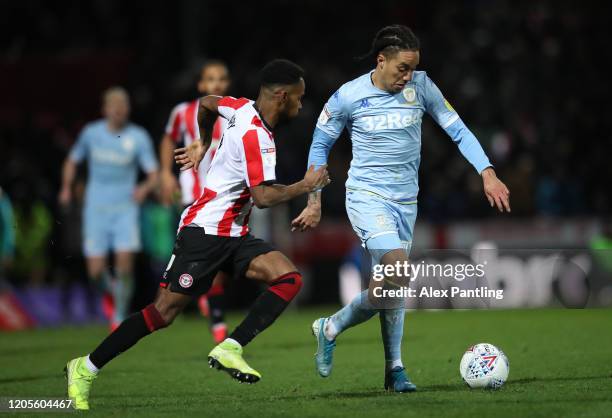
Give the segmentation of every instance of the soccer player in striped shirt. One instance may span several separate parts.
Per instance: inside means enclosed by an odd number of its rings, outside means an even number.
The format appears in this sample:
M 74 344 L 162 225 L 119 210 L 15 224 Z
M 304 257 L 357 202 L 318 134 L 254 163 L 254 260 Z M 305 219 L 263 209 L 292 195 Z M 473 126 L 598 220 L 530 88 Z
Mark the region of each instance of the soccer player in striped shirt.
M 346 208 L 349 219 L 356 233 L 371 256 L 373 264 L 392 265 L 403 265 L 408 262 L 417 210 L 418 176 L 421 141 L 421 119 L 427 112 L 458 146 L 459 150 L 482 177 L 484 192 L 491 206 L 496 205 L 500 211 L 510 211 L 508 188 L 496 177 L 495 172 L 478 141 L 425 72 L 416 70 L 420 57 L 419 41 L 407 26 L 393 25 L 380 30 L 373 41 L 371 55 L 377 59 L 375 69 L 343 85 L 332 96 L 324 107 L 316 126 L 310 151 L 308 164 L 321 165 L 326 164 L 330 149 L 344 128 L 348 129 L 352 143 L 353 156 L 346 184 Z M 370 280 L 370 291 L 365 290 L 348 305 L 330 317 L 316 320 L 312 327 L 318 346 L 315 358 L 316 368 L 323 378 L 331 373 L 336 337 L 345 330 L 369 319 L 379 312 L 386 364 L 384 388 L 396 392 L 410 392 L 417 389 L 405 373 L 401 357 L 401 344 L 404 320 L 404 300 L 400 298 L 376 298 L 373 292 L 378 282 Z M 307 207 L 293 222 L 294 229 L 303 230 L 317 225 L 321 215 L 321 196 L 319 192 L 310 195 Z M 385 286 L 391 289 L 408 282 L 396 274 L 385 277 Z
M 165 133 L 160 144 L 160 155 L 162 200 L 166 205 L 171 204 L 176 193 L 180 188 L 181 204 L 188 207 L 201 195 L 206 174 L 217 149 L 222 134 L 228 122 L 222 117 L 218 117 L 214 124 L 210 146 L 197 170 L 193 168 L 181 171 L 178 182 L 173 172 L 174 160 L 174 151 L 178 143 L 187 148 L 195 141 L 199 140 L 197 118 L 199 99 L 191 101 L 179 103 L 172 111 L 166 127 Z M 224 320 L 224 275 L 221 271 L 215 279 L 208 293 L 201 295 L 198 300 L 198 305 L 202 314 L 209 317 L 210 328 L 214 341 L 218 343 L 224 340 L 227 336 L 227 326 Z M 217 60 L 209 60 L 202 66 L 197 87 L 200 97 L 207 95 L 225 96 L 230 86 L 230 78 L 228 69 L 224 62 Z
M 248 221 L 251 206 L 270 207 L 323 187 L 330 182 L 325 166 L 315 170 L 311 166 L 302 180 L 287 186 L 275 183 L 276 150 L 272 131 L 279 123 L 297 116 L 305 89 L 302 69 L 288 60 L 273 60 L 262 69 L 259 95 L 256 101 L 243 98 L 208 96 L 201 99 L 198 120 L 202 128 L 201 139 L 186 150 L 178 150 L 176 160 L 185 170 L 197 166 L 210 142 L 211 128 L 218 114 L 229 121 L 211 165 L 202 194 L 182 215 L 174 251 L 160 284 L 160 289 L 153 303 L 128 318 L 89 355 L 71 360 L 67 363 L 68 393 L 78 409 L 89 409 L 89 395 L 92 383 L 100 368 L 152 332 L 168 326 L 193 298 L 208 291 L 217 272 L 222 271 L 266 283 L 270 287 L 258 297 L 245 318 L 226 340 L 214 347 L 208 356 L 210 366 L 225 371 L 240 382 L 256 383 L 262 375 L 249 366 L 242 357 L 243 347 L 273 323 L 296 295 L 301 286 L 302 277 L 292 262 L 269 244 L 249 234 Z

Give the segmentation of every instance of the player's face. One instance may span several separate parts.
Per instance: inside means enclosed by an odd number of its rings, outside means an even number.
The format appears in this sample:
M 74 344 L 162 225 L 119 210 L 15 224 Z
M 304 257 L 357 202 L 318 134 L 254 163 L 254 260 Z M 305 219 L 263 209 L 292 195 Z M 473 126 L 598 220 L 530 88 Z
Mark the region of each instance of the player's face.
M 302 99 L 305 93 L 305 81 L 301 78 L 299 82 L 293 85 L 287 87 L 286 93 L 283 98 L 284 101 L 282 109 L 282 112 L 287 119 L 290 119 L 296 117 L 302 107 Z
M 108 95 L 105 99 L 103 106 L 103 113 L 110 123 L 116 126 L 120 126 L 126 123 L 129 116 L 130 108 L 129 99 L 124 93 L 116 92 Z
M 229 74 L 227 68 L 223 65 L 212 65 L 207 67 L 202 71 L 200 80 L 198 83 L 198 89 L 199 93 L 221 96 L 225 96 L 230 84 Z
M 398 93 L 404 88 L 407 82 L 411 81 L 413 73 L 418 65 L 420 59 L 420 55 L 419 51 L 400 51 L 395 54 L 387 57 L 381 54 L 378 57 L 377 69 L 380 75 L 380 79 L 386 91 L 393 93 Z

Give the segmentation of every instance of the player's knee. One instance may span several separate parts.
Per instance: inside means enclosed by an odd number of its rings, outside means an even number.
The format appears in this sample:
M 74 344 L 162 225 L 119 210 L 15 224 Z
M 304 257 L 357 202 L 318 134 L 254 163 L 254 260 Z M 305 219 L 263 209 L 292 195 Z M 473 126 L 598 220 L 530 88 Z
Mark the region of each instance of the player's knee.
M 159 329 L 165 328 L 172 322 L 173 318 L 169 321 L 157 307 L 152 303 L 143 308 L 141 312 L 142 312 L 146 325 L 150 332 L 153 332 Z
M 105 266 L 93 266 L 95 267 L 88 266 L 87 271 L 87 272 L 89 279 L 95 282 L 102 281 L 104 280 L 105 268 Z
M 282 275 L 271 282 L 268 290 L 273 293 L 285 300 L 285 301 L 290 302 L 298 293 L 302 286 L 302 276 L 298 271 L 294 271 Z

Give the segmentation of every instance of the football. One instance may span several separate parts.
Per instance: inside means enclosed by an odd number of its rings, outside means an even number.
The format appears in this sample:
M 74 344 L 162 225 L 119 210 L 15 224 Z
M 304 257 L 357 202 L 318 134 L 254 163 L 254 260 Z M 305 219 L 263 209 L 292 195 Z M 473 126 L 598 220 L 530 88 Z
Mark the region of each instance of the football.
M 492 344 L 484 343 L 479 343 L 469 348 L 464 354 L 460 363 L 460 373 L 462 378 L 470 388 L 482 388 L 497 389 L 503 386 L 508 377 L 509 371 L 509 362 L 507 356 L 498 348 Z

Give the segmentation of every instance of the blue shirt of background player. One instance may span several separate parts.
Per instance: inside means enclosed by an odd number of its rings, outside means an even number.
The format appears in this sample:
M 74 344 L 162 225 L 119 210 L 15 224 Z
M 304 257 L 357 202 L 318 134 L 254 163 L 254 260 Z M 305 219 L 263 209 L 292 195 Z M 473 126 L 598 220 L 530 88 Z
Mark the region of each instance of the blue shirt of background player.
M 479 173 L 491 165 L 478 141 L 444 97 L 438 88 L 424 71 L 414 71 L 412 78 L 399 93 L 394 94 L 377 88 L 372 81 L 370 72 L 344 84 L 326 103 L 317 123 L 310 151 L 308 165 L 319 166 L 325 164 L 330 150 L 344 128 L 348 130 L 352 143 L 353 155 L 346 185 L 347 189 L 368 191 L 398 202 L 415 202 L 418 194 L 418 172 L 421 156 L 421 127 L 423 114 L 428 113 L 442 127 L 458 146 L 460 151 Z
M 88 177 L 85 200 L 85 206 L 113 209 L 117 209 L 136 204 L 133 195 L 136 185 L 139 166 L 146 174 L 157 170 L 158 165 L 155 155 L 151 139 L 145 129 L 133 123 L 127 123 L 118 131 L 109 131 L 108 122 L 104 118 L 85 125 L 70 153 L 70 159 L 76 162 L 88 159 Z

